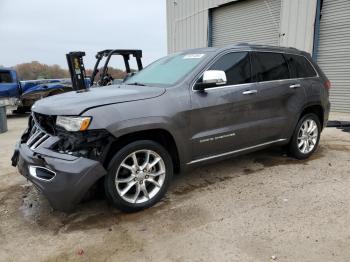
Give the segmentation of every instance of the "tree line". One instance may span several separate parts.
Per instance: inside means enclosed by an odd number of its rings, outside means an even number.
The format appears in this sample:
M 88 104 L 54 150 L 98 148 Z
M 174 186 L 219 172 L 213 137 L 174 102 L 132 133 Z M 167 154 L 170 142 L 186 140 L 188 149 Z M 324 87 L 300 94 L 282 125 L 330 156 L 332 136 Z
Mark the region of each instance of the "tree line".
M 31 80 L 42 79 L 63 78 L 68 78 L 69 74 L 68 70 L 62 68 L 58 65 L 49 65 L 40 63 L 37 61 L 33 61 L 29 63 L 24 63 L 16 65 L 14 68 L 16 70 L 20 80 Z
M 37 61 L 31 61 L 33 62 L 18 64 L 12 68 L 16 70 L 20 80 L 26 80 L 49 79 L 70 78 L 70 75 L 68 69 L 61 68 L 58 64 L 52 65 L 43 64 Z M 122 70 L 117 68 L 109 67 L 108 72 L 113 78 L 117 79 L 121 79 L 125 76 L 125 72 Z M 86 76 L 92 76 L 92 69 L 86 69 Z M 97 77 L 98 80 L 98 74 Z

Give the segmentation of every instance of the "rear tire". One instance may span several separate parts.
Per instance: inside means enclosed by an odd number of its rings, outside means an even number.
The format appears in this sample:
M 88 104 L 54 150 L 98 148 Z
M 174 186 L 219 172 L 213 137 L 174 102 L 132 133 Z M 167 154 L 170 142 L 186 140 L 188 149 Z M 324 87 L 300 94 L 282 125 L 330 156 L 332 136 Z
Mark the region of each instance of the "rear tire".
M 320 121 L 317 115 L 311 113 L 307 114 L 300 119 L 297 125 L 288 147 L 289 154 L 293 157 L 300 159 L 306 159 L 314 153 L 318 146 L 320 138 L 321 130 L 321 126 Z
M 105 190 L 107 197 L 115 207 L 125 212 L 135 212 L 152 206 L 158 202 L 165 194 L 167 190 L 173 175 L 173 163 L 170 155 L 163 146 L 153 141 L 147 140 L 140 140 L 127 145 L 117 152 L 111 161 L 108 169 L 108 173 L 105 179 Z

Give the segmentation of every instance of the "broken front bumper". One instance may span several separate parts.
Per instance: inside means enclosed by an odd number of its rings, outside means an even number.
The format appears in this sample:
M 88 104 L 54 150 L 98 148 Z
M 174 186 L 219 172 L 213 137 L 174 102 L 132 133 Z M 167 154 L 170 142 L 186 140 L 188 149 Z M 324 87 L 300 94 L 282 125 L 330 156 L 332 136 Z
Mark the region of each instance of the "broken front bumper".
M 58 142 L 56 137 L 50 137 L 41 144 L 34 148 L 26 143 L 21 142 L 17 144 L 12 162 L 15 166 L 17 164 L 19 172 L 36 186 L 46 197 L 53 208 L 62 211 L 71 211 L 81 200 L 93 184 L 100 178 L 106 174 L 106 171 L 100 162 L 82 157 L 78 157 L 67 154 L 58 153 L 50 149 L 55 142 Z

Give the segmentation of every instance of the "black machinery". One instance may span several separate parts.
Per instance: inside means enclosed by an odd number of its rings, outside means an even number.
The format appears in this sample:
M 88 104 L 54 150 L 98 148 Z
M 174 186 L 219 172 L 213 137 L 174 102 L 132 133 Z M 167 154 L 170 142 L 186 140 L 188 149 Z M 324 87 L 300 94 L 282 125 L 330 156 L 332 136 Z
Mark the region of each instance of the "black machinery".
M 119 55 L 123 57 L 124 62 L 125 66 L 125 72 L 129 75 L 132 73 L 129 62 L 131 54 L 136 60 L 137 66 L 137 70 L 139 71 L 143 69 L 141 58 L 142 58 L 142 50 L 137 50 L 129 49 L 131 50 L 121 49 L 108 49 L 100 51 L 96 55 L 96 61 L 91 77 L 90 81 L 91 85 L 104 86 L 108 85 L 113 83 L 113 78 L 108 72 L 108 67 L 111 57 L 115 55 Z M 85 56 L 85 52 L 71 52 L 66 55 L 70 73 L 72 80 L 73 89 L 78 91 L 82 90 L 86 90 L 88 87 L 88 81 L 86 81 L 86 76 L 85 69 L 83 61 L 83 56 Z M 99 66 L 100 63 L 103 58 L 107 59 L 100 73 Z M 99 80 L 94 79 L 97 77 L 99 72 Z
M 85 80 L 86 76 L 85 69 L 83 61 L 83 56 L 85 56 L 85 52 L 71 52 L 67 54 L 66 55 L 66 56 L 70 73 L 72 82 L 73 89 L 77 91 L 86 90 L 87 88 L 87 84 Z

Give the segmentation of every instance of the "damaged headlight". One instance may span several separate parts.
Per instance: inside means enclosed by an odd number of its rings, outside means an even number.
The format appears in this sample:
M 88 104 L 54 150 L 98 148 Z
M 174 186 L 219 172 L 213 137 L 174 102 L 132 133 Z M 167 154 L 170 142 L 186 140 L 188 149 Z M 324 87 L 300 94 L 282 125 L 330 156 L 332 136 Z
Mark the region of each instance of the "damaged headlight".
M 91 117 L 75 117 L 61 116 L 57 116 L 56 121 L 56 125 L 61 127 L 68 131 L 86 131 L 91 121 Z

